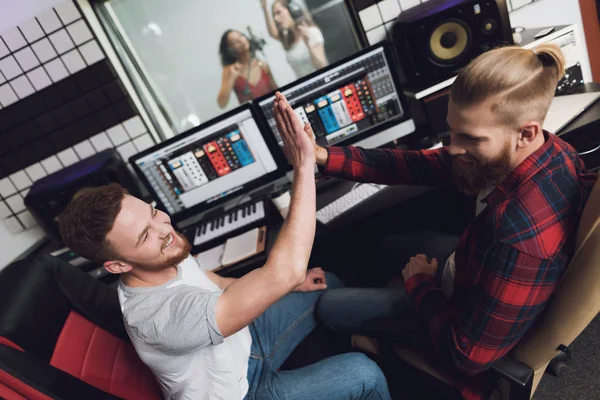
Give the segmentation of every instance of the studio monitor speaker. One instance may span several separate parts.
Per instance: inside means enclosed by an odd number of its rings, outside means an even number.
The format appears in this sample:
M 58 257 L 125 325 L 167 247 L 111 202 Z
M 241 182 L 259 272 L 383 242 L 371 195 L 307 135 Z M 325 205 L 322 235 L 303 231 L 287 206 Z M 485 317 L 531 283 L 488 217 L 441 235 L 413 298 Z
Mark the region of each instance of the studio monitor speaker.
M 400 14 L 392 28 L 393 41 L 407 86 L 411 90 L 419 91 L 453 76 L 470 61 L 482 53 L 495 47 L 513 43 L 506 0 L 430 0 Z
M 60 214 L 74 197 L 83 189 L 106 185 L 117 182 L 135 196 L 139 196 L 139 188 L 135 179 L 124 161 L 116 150 L 111 148 L 98 153 L 77 163 L 56 172 L 35 182 L 31 188 L 25 199 L 25 204 L 38 223 L 43 229 L 53 244 L 61 244 L 62 240 L 58 228 L 58 219 Z

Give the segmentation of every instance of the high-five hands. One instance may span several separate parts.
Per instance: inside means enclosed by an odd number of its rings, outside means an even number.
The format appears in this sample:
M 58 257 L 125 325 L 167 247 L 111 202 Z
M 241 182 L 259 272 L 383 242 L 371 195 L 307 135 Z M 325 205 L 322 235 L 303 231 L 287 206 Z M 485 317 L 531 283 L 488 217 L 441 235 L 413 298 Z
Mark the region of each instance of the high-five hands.
M 316 145 L 310 124 L 302 125 L 295 114 L 284 95 L 277 91 L 274 103 L 274 111 L 277 127 L 284 143 L 284 151 L 290 163 L 295 169 L 309 166 L 313 168 L 316 161 Z
M 315 136 L 309 123 L 307 123 L 302 127 L 295 113 L 283 95 L 277 91 L 275 102 L 274 100 L 275 115 L 278 129 L 284 141 L 284 151 L 288 157 L 288 159 L 293 166 L 296 167 L 289 158 L 288 152 L 292 145 L 287 143 L 284 135 L 290 136 L 297 128 L 297 132 L 302 133 L 306 136 L 313 147 L 314 156 L 313 159 L 318 165 L 325 165 L 328 158 L 328 153 L 327 149 L 318 145 L 315 140 Z M 289 120 L 288 124 L 284 121 L 284 115 Z M 302 138 L 303 143 L 307 145 L 308 143 Z M 291 128 L 292 121 L 294 124 L 294 129 Z M 278 121 L 278 113 L 281 118 Z

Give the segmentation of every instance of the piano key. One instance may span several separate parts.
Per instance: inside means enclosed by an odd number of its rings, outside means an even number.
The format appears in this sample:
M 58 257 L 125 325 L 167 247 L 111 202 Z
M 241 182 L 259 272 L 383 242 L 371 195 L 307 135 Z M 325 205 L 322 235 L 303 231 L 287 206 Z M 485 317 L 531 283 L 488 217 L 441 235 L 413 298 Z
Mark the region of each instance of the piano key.
M 264 207 L 264 203 L 260 200 L 258 203 L 245 205 L 219 217 L 214 220 L 203 223 L 196 231 L 194 241 L 194 245 L 198 245 L 223 236 L 230 232 L 265 218 Z

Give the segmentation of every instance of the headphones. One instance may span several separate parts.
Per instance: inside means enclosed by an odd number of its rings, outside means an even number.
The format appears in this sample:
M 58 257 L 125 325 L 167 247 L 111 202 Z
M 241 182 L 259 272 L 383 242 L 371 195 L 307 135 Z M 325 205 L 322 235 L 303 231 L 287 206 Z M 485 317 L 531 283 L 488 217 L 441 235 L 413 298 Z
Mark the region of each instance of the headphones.
M 287 7 L 291 16 L 293 20 L 297 23 L 305 17 L 302 7 L 294 1 L 290 0 L 288 3 Z
M 221 45 L 220 49 L 221 61 L 223 66 L 227 66 L 236 63 L 238 60 L 238 55 L 235 49 L 231 48 L 227 39 L 227 37 L 231 31 L 228 31 L 223 37 L 222 41 L 225 41 Z M 256 51 L 261 51 L 265 43 L 264 39 L 249 37 L 245 34 L 241 32 L 238 32 L 248 40 L 249 44 L 249 50 L 253 58 Z

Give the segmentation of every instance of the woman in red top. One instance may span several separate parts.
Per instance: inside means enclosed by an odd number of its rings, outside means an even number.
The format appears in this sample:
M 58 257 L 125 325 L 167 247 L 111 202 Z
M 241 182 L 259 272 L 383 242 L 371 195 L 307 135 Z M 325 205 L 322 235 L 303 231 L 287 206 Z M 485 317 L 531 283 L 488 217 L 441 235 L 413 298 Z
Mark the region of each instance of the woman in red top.
M 240 104 L 259 97 L 277 89 L 278 87 L 274 80 L 270 70 L 268 64 L 252 56 L 251 45 L 247 37 L 238 31 L 232 30 L 228 30 L 222 36 L 219 48 L 223 69 L 221 87 L 217 99 L 219 106 L 224 109 L 227 105 L 232 91 L 234 91 Z

